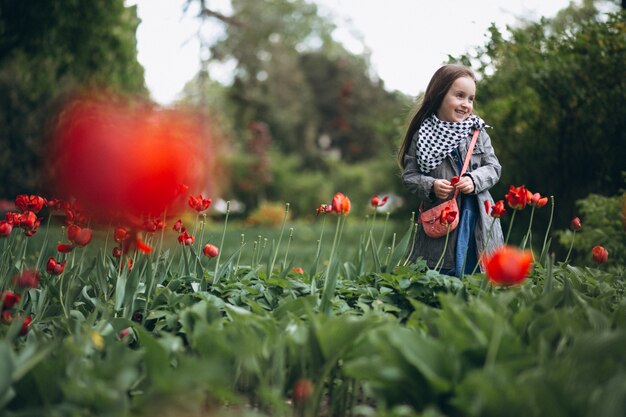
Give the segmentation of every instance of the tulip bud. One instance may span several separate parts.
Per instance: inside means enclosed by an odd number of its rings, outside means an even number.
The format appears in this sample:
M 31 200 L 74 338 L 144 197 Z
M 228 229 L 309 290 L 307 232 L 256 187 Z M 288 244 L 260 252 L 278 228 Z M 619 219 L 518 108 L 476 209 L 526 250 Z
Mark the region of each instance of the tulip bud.
M 607 262 L 609 253 L 606 249 L 601 246 L 597 245 L 592 250 L 592 255 L 593 259 L 596 263 L 601 264 Z
M 570 223 L 570 228 L 572 231 L 576 231 L 581 229 L 582 225 L 581 220 L 577 217 L 573 217 Z
M 210 244 L 206 244 L 203 249 L 203 251 L 204 255 L 210 258 L 212 258 L 218 256 L 219 252 L 218 248 L 215 246 Z

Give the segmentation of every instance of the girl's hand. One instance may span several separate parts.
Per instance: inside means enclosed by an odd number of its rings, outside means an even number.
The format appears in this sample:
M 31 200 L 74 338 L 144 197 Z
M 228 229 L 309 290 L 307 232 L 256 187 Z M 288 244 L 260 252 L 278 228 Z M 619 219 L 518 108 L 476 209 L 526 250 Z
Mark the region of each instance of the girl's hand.
M 438 199 L 442 200 L 446 200 L 454 189 L 448 180 L 442 179 L 436 179 L 433 184 L 434 193 Z
M 469 194 L 473 192 L 474 190 L 474 183 L 472 179 L 468 176 L 462 176 L 456 186 L 456 187 L 461 193 L 465 194 Z

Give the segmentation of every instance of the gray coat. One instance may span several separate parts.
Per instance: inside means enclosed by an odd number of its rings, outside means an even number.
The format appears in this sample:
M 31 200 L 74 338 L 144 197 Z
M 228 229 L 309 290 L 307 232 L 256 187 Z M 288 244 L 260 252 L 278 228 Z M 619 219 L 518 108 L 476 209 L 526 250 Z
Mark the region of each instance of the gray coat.
M 484 209 L 484 202 L 489 199 L 493 204 L 493 199 L 488 191 L 500 179 L 501 167 L 492 147 L 489 135 L 483 129 L 480 133 L 472 154 L 467 171 L 474 182 L 475 188 L 474 194 L 478 200 L 479 218 L 476 223 L 474 234 L 476 239 L 477 250 L 479 257 L 486 249 L 487 254 L 504 243 L 500 222 L 497 218 L 491 229 L 491 238 L 487 238 L 492 222 L 492 218 L 488 216 Z M 404 158 L 403 183 L 411 193 L 415 194 L 423 204 L 423 211 L 427 210 L 444 201 L 437 198 L 432 190 L 435 179 L 450 179 L 454 176 L 459 174 L 456 164 L 451 156 L 446 157 L 442 163 L 426 175 L 420 172 L 417 164 L 416 151 L 417 132 Z M 434 267 L 440 257 L 444 247 L 445 237 L 433 239 L 425 235 L 422 228 L 418 227 L 410 258 L 412 262 L 419 256 L 425 259 L 429 267 Z M 455 253 L 458 228 L 450 232 L 448 244 L 444 258 L 443 269 L 452 269 L 455 265 Z M 471 134 L 458 146 L 463 161 L 467 153 L 471 138 Z M 460 208 L 460 193 L 456 200 Z

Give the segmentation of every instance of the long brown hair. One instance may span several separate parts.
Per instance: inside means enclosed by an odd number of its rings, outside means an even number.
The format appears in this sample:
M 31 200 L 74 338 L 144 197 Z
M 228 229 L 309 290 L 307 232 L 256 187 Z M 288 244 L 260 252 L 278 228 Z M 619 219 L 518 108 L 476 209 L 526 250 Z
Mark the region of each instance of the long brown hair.
M 429 116 L 437 112 L 446 94 L 456 79 L 463 77 L 469 77 L 476 82 L 475 76 L 470 68 L 461 65 L 453 64 L 448 64 L 439 68 L 433 75 L 422 98 L 418 101 L 416 106 L 411 113 L 412 115 L 406 129 L 403 141 L 398 153 L 398 162 L 401 168 L 404 168 L 404 157 L 408 150 L 413 136 L 424 120 Z

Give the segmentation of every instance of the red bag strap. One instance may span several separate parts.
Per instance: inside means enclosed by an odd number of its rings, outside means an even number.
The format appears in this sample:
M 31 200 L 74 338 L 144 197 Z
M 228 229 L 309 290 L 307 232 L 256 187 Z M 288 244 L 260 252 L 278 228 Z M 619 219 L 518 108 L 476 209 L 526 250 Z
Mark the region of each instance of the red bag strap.
M 462 169 L 459 175 L 459 178 L 463 176 L 469 164 L 473 150 L 477 141 L 480 130 L 481 129 L 475 129 L 474 133 L 467 152 Z M 458 194 L 458 188 L 457 190 L 456 188 L 454 193 L 453 198 L 456 198 Z
M 464 164 L 460 173 L 459 177 L 463 175 L 465 172 L 469 164 L 470 159 L 480 131 L 481 130 L 477 129 L 474 132 L 473 136 L 468 149 L 467 154 L 464 161 Z
M 480 129 L 475 129 L 464 161 L 464 164 L 460 173 L 459 177 L 463 176 L 469 164 L 473 150 L 477 141 Z M 423 201 L 422 201 L 419 208 L 419 212 L 421 215 L 423 208 Z M 456 198 L 458 194 L 458 189 L 456 189 L 452 198 Z M 420 218 L 417 222 L 419 223 Z

